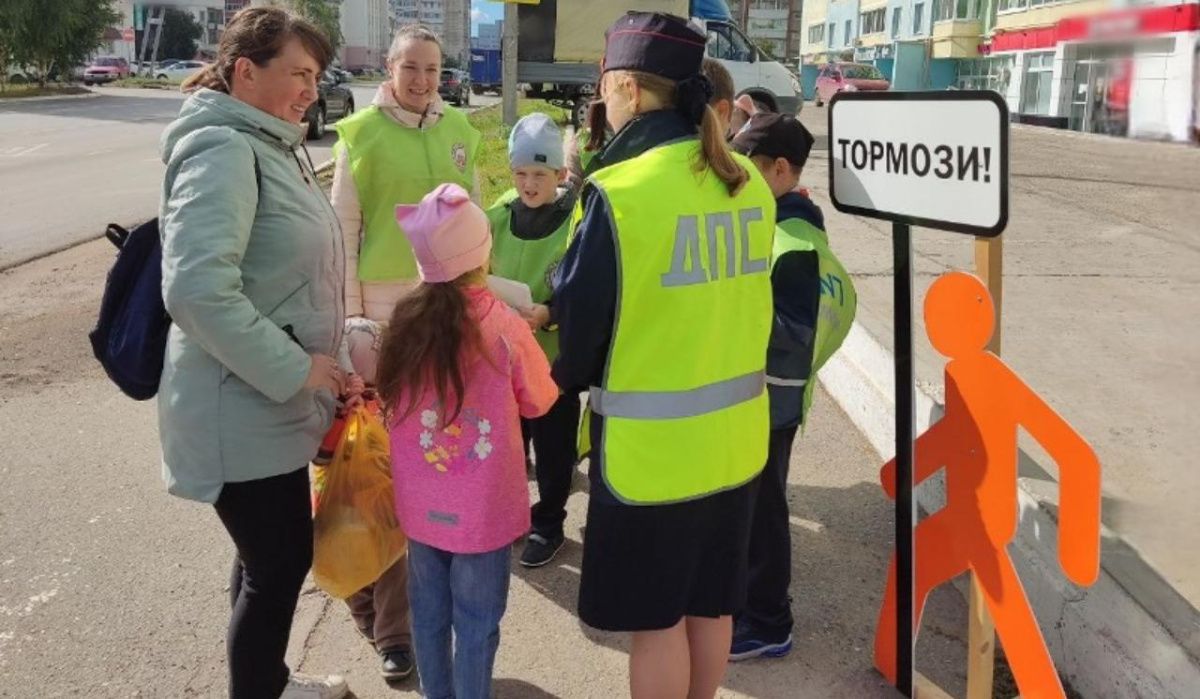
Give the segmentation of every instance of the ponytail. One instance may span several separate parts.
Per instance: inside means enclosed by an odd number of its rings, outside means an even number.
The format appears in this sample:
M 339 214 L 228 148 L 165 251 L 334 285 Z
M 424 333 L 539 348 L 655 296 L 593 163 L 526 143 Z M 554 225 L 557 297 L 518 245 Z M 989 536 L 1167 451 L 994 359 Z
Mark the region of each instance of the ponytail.
M 221 66 L 213 62 L 185 79 L 180 88 L 182 92 L 189 93 L 202 88 L 210 89 L 228 94 L 230 90 L 229 80 L 222 72 Z M 232 64 L 228 69 L 232 72 Z
M 703 78 L 674 82 L 660 76 L 639 71 L 628 71 L 643 91 L 650 93 L 665 107 L 680 110 L 688 120 L 699 115 L 698 124 L 701 146 L 693 169 L 699 173 L 709 169 L 724 183 L 731 196 L 737 194 L 749 179 L 749 172 L 732 156 L 720 119 L 710 104 L 704 104 L 697 99 L 702 91 L 705 99 L 712 98 L 712 88 Z
M 727 190 L 731 196 L 736 195 L 749 180 L 749 173 L 734 157 L 730 150 L 719 118 L 711 106 L 706 106 L 700 126 L 701 148 L 696 169 L 702 171 L 707 168 L 712 170 L 717 177 L 726 185 Z
M 587 116 L 587 126 L 589 130 L 589 139 L 585 146 L 587 151 L 598 151 L 603 148 L 607 139 L 607 130 L 606 107 L 602 100 L 596 99 L 589 104 Z

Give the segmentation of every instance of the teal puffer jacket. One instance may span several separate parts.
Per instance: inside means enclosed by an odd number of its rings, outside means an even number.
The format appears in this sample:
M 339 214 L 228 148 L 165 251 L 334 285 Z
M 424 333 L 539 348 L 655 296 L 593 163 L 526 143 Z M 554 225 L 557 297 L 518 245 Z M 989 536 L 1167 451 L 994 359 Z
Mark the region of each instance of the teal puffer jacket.
M 163 296 L 173 319 L 157 401 L 165 480 L 172 495 L 214 503 L 226 482 L 241 482 L 281 475 L 307 465 L 332 421 L 334 397 L 326 390 L 316 392 L 303 388 L 311 363 L 308 352 L 336 355 L 343 326 L 344 251 L 337 219 L 301 149 L 302 127 L 277 118 L 228 95 L 202 89 L 188 97 L 179 116 L 163 133 L 160 152 L 167 166 L 160 211 L 163 252 Z

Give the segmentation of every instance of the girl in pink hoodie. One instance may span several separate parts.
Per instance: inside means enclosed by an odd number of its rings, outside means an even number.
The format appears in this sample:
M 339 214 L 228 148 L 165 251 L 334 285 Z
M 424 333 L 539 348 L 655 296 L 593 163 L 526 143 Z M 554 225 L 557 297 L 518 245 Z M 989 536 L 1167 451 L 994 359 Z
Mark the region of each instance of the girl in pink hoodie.
M 414 206 L 397 206 L 396 217 L 413 248 L 422 282 L 397 304 L 385 334 L 376 379 L 387 410 L 397 515 L 410 541 L 408 560 L 413 638 L 423 693 L 430 698 L 482 699 L 489 696 L 492 670 L 508 593 L 511 544 L 530 529 L 530 513 L 520 419 L 542 416 L 560 395 L 527 322 L 492 295 L 485 284 L 491 241 L 487 219 L 459 185 L 443 184 Z

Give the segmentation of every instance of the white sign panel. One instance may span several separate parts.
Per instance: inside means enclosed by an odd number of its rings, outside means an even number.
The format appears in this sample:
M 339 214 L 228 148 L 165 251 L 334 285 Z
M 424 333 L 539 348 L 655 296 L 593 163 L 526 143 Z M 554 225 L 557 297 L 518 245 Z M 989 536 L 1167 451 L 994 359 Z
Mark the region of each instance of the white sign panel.
M 1003 98 L 991 91 L 942 91 L 934 92 L 864 92 L 838 93 L 829 103 L 830 196 L 839 211 L 926 227 L 957 231 L 982 236 L 995 236 L 1002 232 L 1008 219 L 1008 110 Z

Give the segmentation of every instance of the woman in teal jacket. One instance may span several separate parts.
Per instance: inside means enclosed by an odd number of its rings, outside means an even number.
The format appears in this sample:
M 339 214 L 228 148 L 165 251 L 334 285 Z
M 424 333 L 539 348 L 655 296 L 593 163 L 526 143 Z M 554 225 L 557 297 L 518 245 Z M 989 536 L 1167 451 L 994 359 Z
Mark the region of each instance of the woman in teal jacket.
M 312 26 L 276 8 L 256 8 L 240 12 L 224 30 L 216 62 L 184 85 L 191 94 L 162 138 L 162 157 L 167 166 L 160 213 L 163 249 L 163 297 L 172 321 L 158 397 L 159 426 L 167 490 L 180 497 L 212 504 L 237 548 L 231 588 L 232 616 L 227 639 L 231 698 L 311 696 L 325 699 L 346 694 L 341 678 L 291 678 L 283 657 L 300 588 L 311 564 L 313 539 L 307 466 L 329 426 L 344 379 L 334 358 L 343 327 L 343 251 L 337 220 L 301 150 L 303 113 L 316 97 L 316 80 L 333 55 L 327 40 Z

